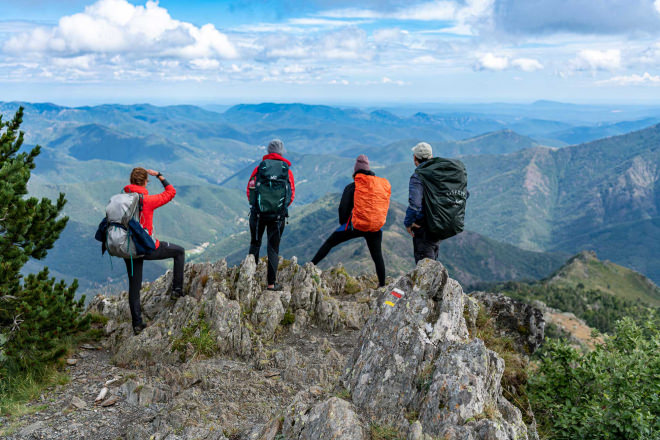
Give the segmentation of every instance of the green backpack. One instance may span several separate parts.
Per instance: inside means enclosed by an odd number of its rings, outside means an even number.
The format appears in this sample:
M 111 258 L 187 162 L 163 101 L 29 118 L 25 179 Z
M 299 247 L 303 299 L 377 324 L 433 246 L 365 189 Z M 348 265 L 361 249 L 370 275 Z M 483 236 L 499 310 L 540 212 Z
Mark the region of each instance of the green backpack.
M 291 199 L 291 189 L 289 179 L 289 167 L 286 162 L 279 160 L 267 159 L 260 163 L 256 177 L 254 197 L 251 197 L 253 206 L 261 218 L 282 218 L 288 216 L 288 209 Z
M 418 167 L 416 172 L 423 184 L 423 206 L 426 231 L 428 239 L 435 241 L 447 239 L 463 231 L 466 204 L 469 194 L 467 187 L 467 174 L 465 166 L 460 160 L 437 157 L 425 162 Z

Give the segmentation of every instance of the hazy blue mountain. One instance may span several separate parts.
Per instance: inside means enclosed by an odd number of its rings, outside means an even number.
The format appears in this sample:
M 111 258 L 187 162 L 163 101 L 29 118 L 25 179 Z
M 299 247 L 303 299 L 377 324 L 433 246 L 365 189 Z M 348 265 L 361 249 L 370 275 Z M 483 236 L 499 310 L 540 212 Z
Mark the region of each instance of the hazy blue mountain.
M 655 117 L 631 121 L 627 121 L 605 124 L 599 124 L 592 126 L 584 126 L 574 127 L 556 132 L 548 133 L 549 137 L 560 140 L 568 144 L 576 144 L 583 143 L 602 138 L 624 134 L 632 131 L 639 130 L 660 122 L 660 118 Z
M 284 155 L 291 159 L 297 184 L 297 198 L 292 210 L 292 218 L 326 194 L 340 192 L 351 179 L 355 156 L 365 152 L 371 159 L 374 171 L 392 182 L 393 200 L 406 204 L 409 178 L 414 169 L 409 148 L 420 139 L 431 142 L 437 155 L 460 156 L 468 168 L 470 194 L 466 226 L 479 234 L 529 250 L 573 252 L 588 248 L 597 250 L 602 257 L 633 268 L 659 281 L 660 257 L 655 254 L 660 204 L 658 182 L 660 129 L 656 126 L 628 134 L 563 148 L 541 147 L 535 132 L 544 137 L 579 126 L 592 126 L 598 110 L 604 115 L 599 126 L 623 131 L 653 120 L 655 109 L 648 107 L 575 106 L 541 101 L 532 105 L 440 106 L 420 108 L 407 114 L 399 109 L 362 109 L 294 104 L 240 105 L 219 113 L 192 106 L 111 105 L 71 108 L 48 104 L 26 104 L 26 144 L 40 143 L 44 148 L 29 185 L 39 194 L 54 198 L 62 190 L 71 201 L 65 210 L 73 221 L 51 263 L 56 270 L 72 268 L 69 256 L 88 255 L 77 250 L 76 231 L 95 227 L 109 195 L 120 190 L 134 164 L 163 170 L 181 193 L 157 218 L 157 235 L 193 248 L 205 244 L 238 247 L 238 241 L 224 240 L 244 229 L 247 206 L 244 193 L 247 177 L 266 150 L 263 146 L 273 137 L 281 137 L 289 151 Z M 79 274 L 83 279 L 97 282 L 102 271 L 89 264 L 91 274 Z M 9 116 L 19 103 L 0 103 L 0 113 Z M 522 134 L 510 130 L 517 126 Z
M 442 141 L 424 140 L 432 145 L 434 156 L 455 157 L 467 155 L 486 154 L 504 154 L 538 146 L 538 142 L 528 137 L 520 135 L 510 130 L 500 130 L 463 140 L 453 141 Z M 360 154 L 366 154 L 372 162 L 387 165 L 412 160 L 411 148 L 418 142 L 423 140 L 418 138 L 401 140 L 384 146 L 376 146 L 365 148 L 354 148 L 342 151 L 341 156 L 355 158 Z

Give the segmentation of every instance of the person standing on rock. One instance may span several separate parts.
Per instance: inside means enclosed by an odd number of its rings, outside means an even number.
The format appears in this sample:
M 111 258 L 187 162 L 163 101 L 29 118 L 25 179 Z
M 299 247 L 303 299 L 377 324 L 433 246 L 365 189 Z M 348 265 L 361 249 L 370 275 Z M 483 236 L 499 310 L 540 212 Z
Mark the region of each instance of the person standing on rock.
M 431 146 L 427 143 L 420 142 L 412 148 L 413 158 L 416 168 L 409 182 L 409 202 L 404 221 L 404 226 L 413 239 L 414 256 L 416 264 L 424 258 L 437 260 L 440 241 L 451 237 L 463 231 L 466 202 L 469 196 L 467 188 L 467 172 L 465 166 L 460 160 L 437 157 L 433 158 Z
M 268 257 L 267 278 L 267 290 L 281 290 L 281 286 L 276 282 L 279 256 L 279 247 L 288 214 L 288 208 L 295 198 L 295 187 L 293 174 L 290 169 L 291 162 L 282 156 L 284 152 L 283 142 L 277 138 L 268 143 L 267 154 L 263 156 L 262 161 L 253 171 L 247 184 L 247 196 L 251 206 L 249 222 L 251 235 L 249 254 L 253 255 L 257 264 L 264 231 L 267 231 L 267 253 Z
M 415 171 L 410 178 L 409 185 L 409 203 L 404 220 L 404 225 L 408 233 L 412 236 L 415 262 L 417 264 L 421 259 L 428 258 L 436 260 L 438 256 L 439 241 L 430 239 L 424 226 L 423 194 L 424 194 L 422 181 L 416 170 L 423 164 L 432 158 L 432 148 L 428 143 L 420 142 L 412 148 L 414 165 L 417 167 Z
M 171 258 L 174 260 L 172 289 L 169 297 L 174 300 L 184 295 L 183 290 L 185 251 L 183 247 L 167 242 L 162 242 L 155 240 L 156 249 L 150 253 L 140 258 L 125 259 L 129 282 L 129 303 L 134 333 L 139 334 L 146 326 L 141 317 L 140 294 L 142 280 L 144 260 L 163 260 Z M 176 196 L 176 190 L 165 178 L 161 173 L 153 170 L 149 170 L 139 167 L 133 169 L 130 176 L 130 184 L 124 187 L 124 193 L 137 193 L 142 195 L 142 202 L 140 218 L 140 224 L 148 231 L 149 235 L 153 235 L 153 218 L 154 210 L 170 202 Z M 159 194 L 150 195 L 146 187 L 150 176 L 158 177 L 165 190 Z
M 370 170 L 369 161 L 367 155 L 359 155 L 355 163 L 353 177 L 354 181 L 345 187 L 340 202 L 338 210 L 340 225 L 322 245 L 313 258 L 312 263 L 316 265 L 328 254 L 333 247 L 352 239 L 362 237 L 364 238 L 375 266 L 380 288 L 385 285 L 386 275 L 385 263 L 382 254 L 382 229 L 386 220 L 391 193 L 391 187 L 388 181 L 383 178 L 376 177 L 374 172 Z

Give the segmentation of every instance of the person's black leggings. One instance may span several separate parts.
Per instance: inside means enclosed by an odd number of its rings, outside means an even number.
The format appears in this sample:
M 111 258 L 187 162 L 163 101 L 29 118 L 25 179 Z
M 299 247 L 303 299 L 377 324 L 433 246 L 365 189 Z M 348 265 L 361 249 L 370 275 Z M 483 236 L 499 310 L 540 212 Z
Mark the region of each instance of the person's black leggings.
M 285 226 L 285 219 L 279 219 L 267 220 L 259 217 L 256 213 L 251 212 L 249 221 L 251 236 L 249 254 L 254 255 L 255 261 L 258 263 L 261 244 L 263 235 L 265 230 L 267 231 L 267 253 L 268 257 L 267 280 L 267 285 L 274 285 L 276 281 L 279 257 L 279 248 L 280 242 Z
M 375 265 L 380 287 L 385 286 L 386 273 L 384 261 L 381 248 L 382 242 L 382 231 L 372 232 L 365 232 L 352 229 L 344 231 L 335 231 L 323 244 L 312 259 L 312 263 L 316 265 L 329 253 L 332 248 L 342 243 L 352 239 L 361 237 L 365 238 L 371 257 Z
M 126 265 L 129 281 L 129 304 L 133 326 L 137 326 L 143 323 L 141 314 L 140 295 L 143 273 L 143 264 L 144 260 L 162 260 L 170 258 L 174 258 L 173 277 L 172 290 L 183 292 L 183 277 L 185 258 L 185 250 L 180 246 L 161 241 L 159 247 L 149 254 L 139 258 L 133 258 L 131 267 L 131 259 L 124 259 Z

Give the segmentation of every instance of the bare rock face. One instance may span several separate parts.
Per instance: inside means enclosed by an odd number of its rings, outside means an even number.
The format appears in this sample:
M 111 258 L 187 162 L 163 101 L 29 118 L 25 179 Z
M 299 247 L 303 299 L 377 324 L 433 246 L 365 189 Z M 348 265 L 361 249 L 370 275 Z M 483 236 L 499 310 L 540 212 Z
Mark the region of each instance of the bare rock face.
M 300 267 L 296 261 L 281 261 L 278 276 L 283 291 L 266 291 L 266 263 L 248 256 L 239 267 L 228 268 L 225 262 L 186 265 L 183 298 L 170 300 L 171 272 L 142 288 L 142 307 L 149 326 L 137 337 L 132 332 L 126 292 L 116 297 L 97 296 L 88 308 L 107 317 L 105 347 L 111 354 L 114 367 L 145 373 L 145 377 L 123 379 L 115 394 L 141 415 L 128 424 L 123 437 L 133 439 L 161 438 L 171 440 L 182 438 L 273 440 L 349 439 L 367 440 L 374 429 L 393 430 L 408 440 L 451 439 L 528 439 L 536 434 L 523 423 L 520 411 L 502 396 L 501 381 L 505 361 L 467 331 L 476 321 L 481 306 L 476 298 L 468 297 L 439 261 L 423 260 L 412 272 L 395 280 L 387 289 L 378 289 L 369 277 L 351 278 L 342 267 L 323 272 L 310 263 Z M 499 310 L 508 331 L 524 331 L 520 341 L 525 350 L 537 343 L 539 327 L 542 335 L 542 322 L 533 311 L 506 301 L 484 301 L 488 310 Z
M 294 404 L 290 415 L 285 418 L 282 433 L 285 438 L 293 440 L 340 439 L 345 440 L 368 440 L 369 436 L 365 424 L 357 414 L 354 406 L 345 400 L 335 397 L 331 398 L 308 409 L 303 412 L 297 412 Z
M 470 340 L 463 315 L 464 295 L 459 284 L 447 276 L 446 269 L 438 262 L 424 259 L 412 273 L 398 279 L 378 300 L 379 306 L 362 329 L 358 347 L 349 361 L 343 381 L 358 409 L 376 423 L 397 428 L 401 432 L 412 432 L 410 419 L 418 419 L 424 434 L 444 438 L 479 439 L 483 438 L 516 439 L 527 438 L 527 429 L 518 410 L 511 406 L 506 406 L 506 411 L 499 411 L 499 401 L 505 401 L 501 394 L 500 381 L 504 368 L 504 362 L 495 352 L 488 350 L 480 340 Z
M 333 295 L 344 294 L 343 274 L 335 274 L 321 278 L 322 272 L 310 263 L 300 267 L 295 261 L 283 263 L 278 278 L 284 289 L 279 292 L 265 290 L 266 262 L 260 261 L 258 265 L 249 255 L 239 267 L 228 269 L 224 260 L 211 264 L 186 264 L 184 291 L 187 295 L 174 302 L 168 297 L 172 278 L 171 271 L 152 283 L 143 285 L 141 297 L 143 318 L 151 323 L 138 337 L 133 336 L 126 292 L 114 297 L 97 296 L 90 304 L 89 311 L 105 315 L 108 319 L 105 329 L 108 336 L 107 344 L 113 353 L 117 365 L 143 367 L 159 364 L 176 364 L 183 358 L 181 344 L 187 344 L 186 337 L 198 337 L 205 327 L 216 343 L 208 350 L 215 353 L 248 358 L 260 350 L 264 342 L 272 339 L 278 329 L 283 329 L 282 322 L 287 312 L 292 317 L 294 325 L 287 329 L 300 334 L 308 325 L 316 325 L 328 331 L 337 331 L 347 328 L 358 329 L 366 320 L 369 310 L 368 304 L 337 300 Z M 333 292 L 327 285 L 337 286 L 342 292 Z M 174 349 L 178 341 L 179 351 Z

